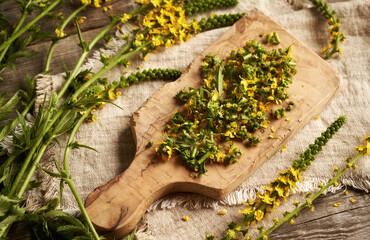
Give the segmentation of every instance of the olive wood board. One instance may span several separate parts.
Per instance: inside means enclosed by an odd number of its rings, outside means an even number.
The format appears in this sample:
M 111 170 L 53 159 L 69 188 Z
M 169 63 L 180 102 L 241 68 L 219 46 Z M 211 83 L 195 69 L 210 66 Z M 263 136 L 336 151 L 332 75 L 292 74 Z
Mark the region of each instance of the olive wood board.
M 108 182 L 95 189 L 87 198 L 85 204 L 88 215 L 97 229 L 108 237 L 120 237 L 132 231 L 147 209 L 159 198 L 173 192 L 190 192 L 202 194 L 217 199 L 222 199 L 233 190 L 275 153 L 293 136 L 311 120 L 320 113 L 329 102 L 338 93 L 340 86 L 340 80 L 338 75 L 324 60 L 295 38 L 277 23 L 257 9 L 253 9 L 237 22 L 202 53 L 194 59 L 178 80 L 166 84 L 155 93 L 133 114 L 131 125 L 133 134 L 136 144 L 136 154 L 130 166 L 122 173 Z M 206 54 L 218 54 L 221 59 L 229 56 L 231 51 L 245 46 L 246 41 L 255 39 L 263 41 L 259 34 L 277 32 L 282 42 L 278 45 L 264 45 L 265 49 L 276 48 L 285 48 L 292 45 L 293 49 L 291 55 L 297 62 L 297 73 L 293 78 L 293 83 L 287 91 L 290 99 L 296 103 L 292 111 L 287 112 L 287 116 L 277 120 L 272 120 L 268 128 L 259 130 L 257 134 L 262 138 L 262 142 L 255 147 L 247 147 L 241 142 L 236 142 L 237 147 L 244 153 L 237 162 L 229 165 L 215 164 L 207 165 L 208 173 L 197 178 L 189 177 L 190 172 L 183 161 L 175 156 L 168 161 L 161 160 L 156 154 L 154 147 L 145 147 L 150 140 L 156 144 L 161 141 L 164 128 L 174 113 L 182 108 L 174 97 L 178 91 L 187 87 L 199 87 L 202 82 L 200 75 L 200 65 Z M 276 129 L 275 135 L 280 139 L 272 139 L 268 137 L 271 133 L 271 125 Z M 290 117 L 292 121 L 285 121 L 286 117 Z

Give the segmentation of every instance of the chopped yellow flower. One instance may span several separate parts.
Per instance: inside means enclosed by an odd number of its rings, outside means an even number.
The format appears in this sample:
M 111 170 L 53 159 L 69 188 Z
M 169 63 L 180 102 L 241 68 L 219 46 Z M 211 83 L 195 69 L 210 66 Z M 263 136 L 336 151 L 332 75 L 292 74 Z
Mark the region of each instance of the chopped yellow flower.
M 223 215 L 227 214 L 228 211 L 225 209 L 222 210 L 218 212 L 219 215 Z
M 353 197 L 350 201 L 353 203 L 356 201 Z
M 319 119 L 320 116 L 316 116 L 315 119 L 315 120 Z
M 270 133 L 269 138 L 274 139 L 280 139 L 280 137 L 276 135 L 271 135 Z
M 105 12 L 109 9 L 107 7 L 103 7 L 103 11 Z
M 344 194 L 347 195 L 348 195 L 348 191 L 346 190 Z
M 271 131 L 274 133 L 275 133 L 275 129 L 272 125 L 271 127 Z
M 282 152 L 286 151 L 287 147 L 286 145 L 283 145 L 281 151 Z
M 284 120 L 288 121 L 291 121 L 291 118 L 288 117 Z
M 289 222 L 289 224 L 292 224 L 290 225 L 294 224 L 294 219 L 290 219 Z
M 190 218 L 190 216 L 183 216 L 182 219 L 184 221 L 188 221 Z
M 341 205 L 341 203 L 339 202 L 336 203 L 332 205 L 336 207 L 342 206 Z

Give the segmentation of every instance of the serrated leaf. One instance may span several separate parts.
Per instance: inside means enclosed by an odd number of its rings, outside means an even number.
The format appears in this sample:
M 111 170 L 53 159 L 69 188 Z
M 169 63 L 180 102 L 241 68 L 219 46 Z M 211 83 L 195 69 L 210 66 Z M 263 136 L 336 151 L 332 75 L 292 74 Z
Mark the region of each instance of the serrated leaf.
M 0 195 L 0 217 L 4 216 L 10 211 L 12 207 L 18 205 L 21 201 L 22 200 L 16 199 L 12 199 L 6 196 L 2 195 Z
M 52 199 L 45 205 L 36 210 L 35 213 L 38 214 L 45 212 L 50 213 L 48 212 L 54 211 L 57 206 L 58 206 L 60 201 L 59 202 L 59 198 L 55 198 L 53 199 Z M 46 214 L 45 215 L 46 217 Z
M 68 216 L 60 216 L 58 217 L 64 221 L 68 222 L 73 225 L 81 229 L 83 229 L 84 232 L 87 232 L 87 230 L 84 224 L 78 219 L 74 217 L 71 217 L 67 215 Z
M 19 92 L 18 90 L 6 104 L 4 100 L 3 102 L 4 96 L 6 99 L 6 93 L 2 93 L 1 95 L 2 103 L 0 106 L 0 120 L 3 120 L 9 117 L 10 113 L 14 110 L 21 98 L 20 90 Z
M 136 228 L 131 234 L 129 234 L 125 240 L 134 240 L 136 232 Z
M 65 232 L 72 233 L 70 232 L 77 233 L 84 233 L 86 232 L 85 228 L 83 228 L 73 225 L 61 225 L 63 226 L 58 226 L 56 229 L 57 232 Z
M 9 215 L 11 216 L 8 216 L 0 222 L 0 238 L 5 237 L 4 235 L 7 231 L 9 226 L 14 223 L 14 222 L 18 220 L 18 216 L 14 215 Z
M 31 180 L 27 186 L 26 190 L 31 190 L 40 186 L 42 182 L 38 182 L 34 180 L 32 182 Z
M 43 215 L 44 217 L 49 218 L 54 218 L 69 217 L 68 214 L 59 209 L 57 210 L 53 210 L 49 211 Z
M 55 134 L 53 135 L 57 136 L 61 135 L 70 130 L 73 128 L 77 120 L 77 113 L 74 111 L 69 111 L 61 118 L 56 129 L 55 130 Z
M 0 141 L 2 141 L 5 137 L 9 135 L 13 129 L 17 126 L 19 122 L 18 123 L 18 118 L 15 119 L 14 118 L 12 122 L 10 122 L 3 127 L 0 132 Z
M 31 142 L 31 132 L 30 127 L 26 124 L 26 120 L 17 110 L 18 120 L 20 123 L 23 131 L 23 135 L 18 137 L 24 138 L 23 139 L 26 146 L 30 146 Z
M 59 173 L 54 172 L 44 168 L 40 165 L 38 165 L 40 169 L 47 173 L 48 174 L 53 177 L 59 178 L 63 178 L 62 177 Z
M 81 144 L 77 141 L 74 142 L 69 145 L 71 149 L 77 149 L 84 148 L 92 150 L 96 152 L 98 152 L 97 150 L 89 146 Z

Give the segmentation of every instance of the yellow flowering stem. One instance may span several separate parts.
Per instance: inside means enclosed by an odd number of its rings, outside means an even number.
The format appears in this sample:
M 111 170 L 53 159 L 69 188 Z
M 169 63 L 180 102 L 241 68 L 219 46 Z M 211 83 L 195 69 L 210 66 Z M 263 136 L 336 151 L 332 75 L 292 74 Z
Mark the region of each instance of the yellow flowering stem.
M 264 235 L 265 237 L 277 228 L 282 224 L 295 216 L 303 209 L 307 207 L 310 207 L 313 201 L 314 200 L 322 194 L 327 188 L 336 183 L 341 175 L 350 168 L 347 163 L 346 165 L 341 171 L 337 172 L 337 173 L 334 178 L 331 179 L 326 185 L 321 188 L 319 192 L 318 192 L 313 196 L 307 199 L 306 202 L 295 208 L 293 211 L 286 215 L 279 221 L 275 223 L 275 225 L 259 235 L 256 239 L 257 240 L 264 239 Z M 359 152 L 355 157 L 348 162 L 348 163 L 352 165 L 357 161 L 359 157 L 363 155 L 363 153 Z
M 97 73 L 80 87 L 71 97 L 72 100 L 75 96 L 76 98 L 81 94 L 92 84 L 105 73 L 111 69 L 112 67 L 116 66 L 118 62 L 123 61 L 121 60 L 126 59 L 132 55 L 133 55 L 138 52 L 145 47 L 146 47 L 152 43 L 148 42 L 125 54 L 124 53 L 132 46 L 132 42 L 131 42 L 127 44 L 116 54 L 117 55 L 113 58 L 112 58 L 110 62 L 105 66 Z
M 28 7 L 32 1 L 33 0 L 29 0 L 26 5 L 22 13 L 22 15 L 20 19 L 16 25 L 16 27 L 13 32 L 12 35 L 18 31 L 23 24 L 23 23 L 28 15 Z M 0 63 L 1 61 L 5 55 L 10 46 L 10 44 L 6 46 L 4 50 L 3 49 L 0 55 Z
M 113 19 L 112 23 L 107 26 L 97 35 L 95 37 L 92 41 L 88 44 L 87 49 L 83 49 L 83 52 L 80 57 L 77 63 L 71 73 L 69 77 L 61 89 L 58 93 L 57 98 L 59 101 L 68 89 L 69 86 L 78 72 L 83 63 L 85 59 L 88 55 L 90 51 L 101 38 L 110 30 L 122 21 L 118 18 L 114 20 Z M 144 12 L 152 8 L 151 6 L 147 6 L 149 7 L 140 8 L 128 14 L 133 16 L 142 12 Z
M 50 69 L 50 64 L 52 56 L 54 50 L 56 45 L 60 39 L 61 38 L 55 37 L 54 37 L 51 44 L 49 49 L 45 66 L 45 71 L 49 71 Z M 82 5 L 71 14 L 69 15 L 67 19 L 64 20 L 62 24 L 59 28 L 60 31 L 62 32 L 66 26 L 71 20 L 75 18 L 78 13 L 84 9 L 87 5 Z
M 9 38 L 0 45 L 0 52 L 1 50 L 0 61 L 1 61 L 4 56 L 6 52 L 6 49 L 9 48 L 10 44 L 23 34 L 26 31 L 42 18 L 46 15 L 55 7 L 64 0 L 57 0 L 54 2 L 46 8 L 40 14 L 30 21 L 30 22 L 20 29 L 17 29 L 17 31 L 14 31 L 10 38 Z M 18 24 L 20 28 L 21 25 L 22 24 Z

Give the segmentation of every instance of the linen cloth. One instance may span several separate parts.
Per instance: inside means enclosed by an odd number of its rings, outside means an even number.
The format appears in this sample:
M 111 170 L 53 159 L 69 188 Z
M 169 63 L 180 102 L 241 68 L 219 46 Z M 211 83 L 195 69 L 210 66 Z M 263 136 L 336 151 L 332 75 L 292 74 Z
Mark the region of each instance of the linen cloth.
M 299 184 L 295 195 L 289 201 L 301 199 L 305 192 L 316 191 L 320 182 L 326 183 L 334 174 L 333 168 L 344 166 L 346 157 L 354 154 L 354 148 L 365 135 L 370 133 L 370 85 L 369 76 L 370 34 L 369 24 L 370 9 L 368 0 L 353 0 L 349 1 L 328 1 L 341 20 L 341 28 L 347 38 L 342 45 L 343 57 L 337 55 L 327 61 L 340 75 L 342 88 L 337 96 L 322 112 L 317 120 L 313 119 L 286 144 L 287 149 L 284 153 L 279 151 L 223 200 L 218 201 L 197 194 L 185 193 L 172 194 L 157 201 L 147 212 L 138 226 L 137 239 L 203 239 L 208 232 L 220 237 L 230 221 L 239 222 L 243 216 L 236 211 L 243 208 L 242 203 L 255 197 L 256 191 L 261 190 L 261 185 L 267 185 L 282 170 L 289 168 L 293 160 L 298 158 L 298 154 L 302 152 L 336 119 L 341 115 L 347 116 L 347 122 L 317 156 L 315 161 L 303 175 L 303 183 Z M 73 151 L 70 158 L 70 171 L 78 192 L 83 199 L 94 189 L 122 172 L 128 167 L 134 156 L 135 146 L 129 125 L 131 116 L 153 93 L 163 85 L 164 81 L 159 80 L 139 83 L 123 90 L 122 95 L 114 102 L 124 110 L 108 104 L 103 109 L 96 112 L 98 122 L 82 124 L 75 140 L 99 150 L 96 152 L 82 149 Z M 307 1 L 240 0 L 239 4 L 235 7 L 214 11 L 214 14 L 247 12 L 256 7 L 277 22 L 316 53 L 320 55 L 320 50 L 329 43 L 328 23 L 314 7 Z M 184 70 L 194 58 L 225 32 L 229 28 L 221 28 L 196 35 L 188 41 L 151 55 L 148 61 L 143 61 L 142 56 L 135 56 L 131 61 L 131 73 L 142 65 L 142 70 L 152 68 L 172 68 Z M 359 168 L 355 171 L 350 171 L 341 178 L 339 186 L 330 188 L 329 191 L 335 191 L 345 186 L 349 186 L 370 191 L 370 171 L 369 158 L 358 161 Z M 50 178 L 43 186 L 43 192 L 33 193 L 28 202 L 30 206 L 35 206 L 58 195 L 59 182 Z M 45 92 L 57 91 L 63 80 L 63 74 L 38 82 L 39 95 Z M 72 214 L 78 214 L 78 207 L 71 193 L 65 188 L 62 208 Z M 55 147 L 48 150 L 42 164 L 51 168 L 53 164 L 47 161 L 54 157 L 61 161 L 64 150 Z M 91 68 L 94 72 L 102 67 L 98 51 L 81 69 Z M 273 217 L 277 216 L 281 218 L 282 213 L 294 207 L 288 202 L 281 205 L 263 224 L 269 226 Z M 126 68 L 116 67 L 105 75 L 108 79 L 118 81 L 120 76 L 125 74 Z M 113 39 L 101 52 L 108 55 L 116 52 L 121 43 Z M 225 208 L 230 212 L 223 216 L 217 215 L 218 211 Z M 190 215 L 191 219 L 187 222 L 180 221 L 183 215 Z M 209 13 L 193 16 L 197 19 L 208 17 Z M 61 143 L 65 142 L 68 136 L 62 136 Z M 46 174 L 40 173 L 39 178 L 47 178 Z

